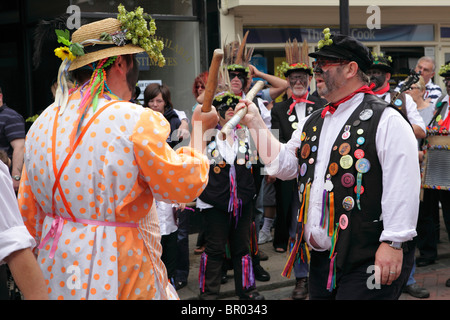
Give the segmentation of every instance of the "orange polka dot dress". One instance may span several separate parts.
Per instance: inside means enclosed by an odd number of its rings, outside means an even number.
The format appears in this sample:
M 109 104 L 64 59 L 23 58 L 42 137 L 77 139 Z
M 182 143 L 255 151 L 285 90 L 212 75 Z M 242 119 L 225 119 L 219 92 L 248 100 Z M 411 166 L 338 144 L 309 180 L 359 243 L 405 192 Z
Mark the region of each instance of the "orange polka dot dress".
M 71 95 L 63 115 L 58 115 L 58 107 L 49 106 L 34 123 L 27 134 L 25 162 L 18 198 L 20 208 L 25 224 L 39 246 L 37 258 L 43 272 L 51 299 L 178 299 L 176 292 L 167 279 L 167 272 L 160 258 L 161 254 L 160 235 L 157 214 L 153 204 L 154 199 L 174 203 L 185 203 L 191 201 L 201 194 L 207 184 L 209 164 L 205 156 L 195 150 L 185 147 L 175 151 L 165 143 L 171 127 L 162 114 L 128 102 L 116 100 L 111 96 L 99 100 L 98 108 L 94 114 L 91 108 L 82 123 L 78 144 L 74 149 L 70 144 L 70 136 L 79 115 L 78 111 L 81 95 L 78 90 Z

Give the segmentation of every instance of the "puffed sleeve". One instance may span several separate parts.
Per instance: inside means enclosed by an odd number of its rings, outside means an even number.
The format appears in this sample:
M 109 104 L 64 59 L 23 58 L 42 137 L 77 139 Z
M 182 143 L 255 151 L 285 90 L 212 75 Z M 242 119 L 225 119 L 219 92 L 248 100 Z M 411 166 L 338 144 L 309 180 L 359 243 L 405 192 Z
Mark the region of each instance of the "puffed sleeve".
M 170 202 L 186 203 L 192 201 L 202 193 L 208 181 L 209 162 L 206 156 L 199 152 L 189 147 L 184 147 L 180 148 L 175 151 L 165 142 L 170 132 L 170 125 L 161 113 L 148 109 L 143 111 L 136 125 L 130 138 L 133 144 L 136 161 L 140 169 L 140 173 L 152 190 L 155 199 Z
M 19 211 L 18 209 L 17 200 L 13 190 L 12 183 L 7 167 L 2 163 L 0 163 L 0 190 L 1 188 L 0 197 L 0 264 L 2 264 L 4 259 L 12 253 L 19 250 L 27 248 L 32 248 L 35 244 L 35 242 L 25 227 Z

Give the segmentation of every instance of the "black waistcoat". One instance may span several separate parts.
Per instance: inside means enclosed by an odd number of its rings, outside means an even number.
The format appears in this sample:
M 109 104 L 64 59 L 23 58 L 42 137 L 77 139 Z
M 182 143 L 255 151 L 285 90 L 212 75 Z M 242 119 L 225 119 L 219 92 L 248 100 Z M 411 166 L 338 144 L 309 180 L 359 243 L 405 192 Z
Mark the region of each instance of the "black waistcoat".
M 382 222 L 380 221 L 382 188 L 382 169 L 377 156 L 375 140 L 378 123 L 382 113 L 387 106 L 386 102 L 373 95 L 366 94 L 362 103 L 357 107 L 341 130 L 333 146 L 324 180 L 330 179 L 333 186 L 328 195 L 333 194 L 334 202 L 334 216 L 329 219 L 332 223 L 331 232 L 337 232 L 337 241 L 333 247 L 336 254 L 336 266 L 340 269 L 345 271 L 370 260 L 374 258 L 379 245 L 379 240 L 382 230 Z M 300 201 L 303 201 L 301 194 L 308 182 L 313 182 L 317 151 L 323 120 L 319 110 L 312 114 L 303 127 L 302 142 L 297 153 L 299 160 L 299 187 Z M 363 161 L 368 161 L 371 167 L 366 173 L 361 173 L 360 178 L 363 191 L 360 195 L 360 208 L 358 208 L 356 187 L 358 178 L 357 164 L 363 169 Z M 365 159 L 358 162 L 359 158 Z
M 203 201 L 227 212 L 230 198 L 230 177 L 229 177 L 231 165 L 225 161 L 218 149 L 213 137 L 212 142 L 208 144 L 207 154 L 210 161 L 209 180 L 205 189 L 199 197 Z M 239 150 L 236 156 L 234 163 L 237 185 L 237 197 L 242 201 L 242 205 L 248 204 L 254 197 L 256 192 L 252 170 L 252 164 L 257 161 L 256 153 L 255 149 L 246 141 L 238 140 L 233 143 L 239 143 Z

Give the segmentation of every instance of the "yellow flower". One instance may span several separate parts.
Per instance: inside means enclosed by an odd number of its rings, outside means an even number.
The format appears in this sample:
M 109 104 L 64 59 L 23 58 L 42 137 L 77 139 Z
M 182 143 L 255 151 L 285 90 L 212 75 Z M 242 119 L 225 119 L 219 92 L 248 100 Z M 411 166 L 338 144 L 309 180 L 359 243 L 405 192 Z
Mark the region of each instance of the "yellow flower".
M 76 58 L 75 57 L 69 49 L 68 47 L 59 47 L 54 50 L 56 56 L 60 58 L 64 61 L 66 58 L 72 61 Z

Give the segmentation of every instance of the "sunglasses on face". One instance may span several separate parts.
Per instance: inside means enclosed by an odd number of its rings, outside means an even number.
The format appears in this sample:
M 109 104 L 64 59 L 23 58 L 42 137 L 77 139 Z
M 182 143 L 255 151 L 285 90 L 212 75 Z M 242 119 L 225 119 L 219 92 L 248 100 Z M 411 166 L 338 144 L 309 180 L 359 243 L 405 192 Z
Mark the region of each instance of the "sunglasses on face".
M 230 80 L 235 79 L 233 78 L 238 77 L 238 79 L 245 79 L 245 78 L 244 74 L 240 72 L 231 71 L 230 70 L 229 75 Z
M 333 60 L 329 59 L 329 60 L 324 59 L 322 60 L 317 60 L 313 62 L 312 63 L 313 69 L 319 68 L 322 69 L 323 67 L 336 66 L 337 66 L 348 63 L 350 61 L 346 60 L 337 59 Z

